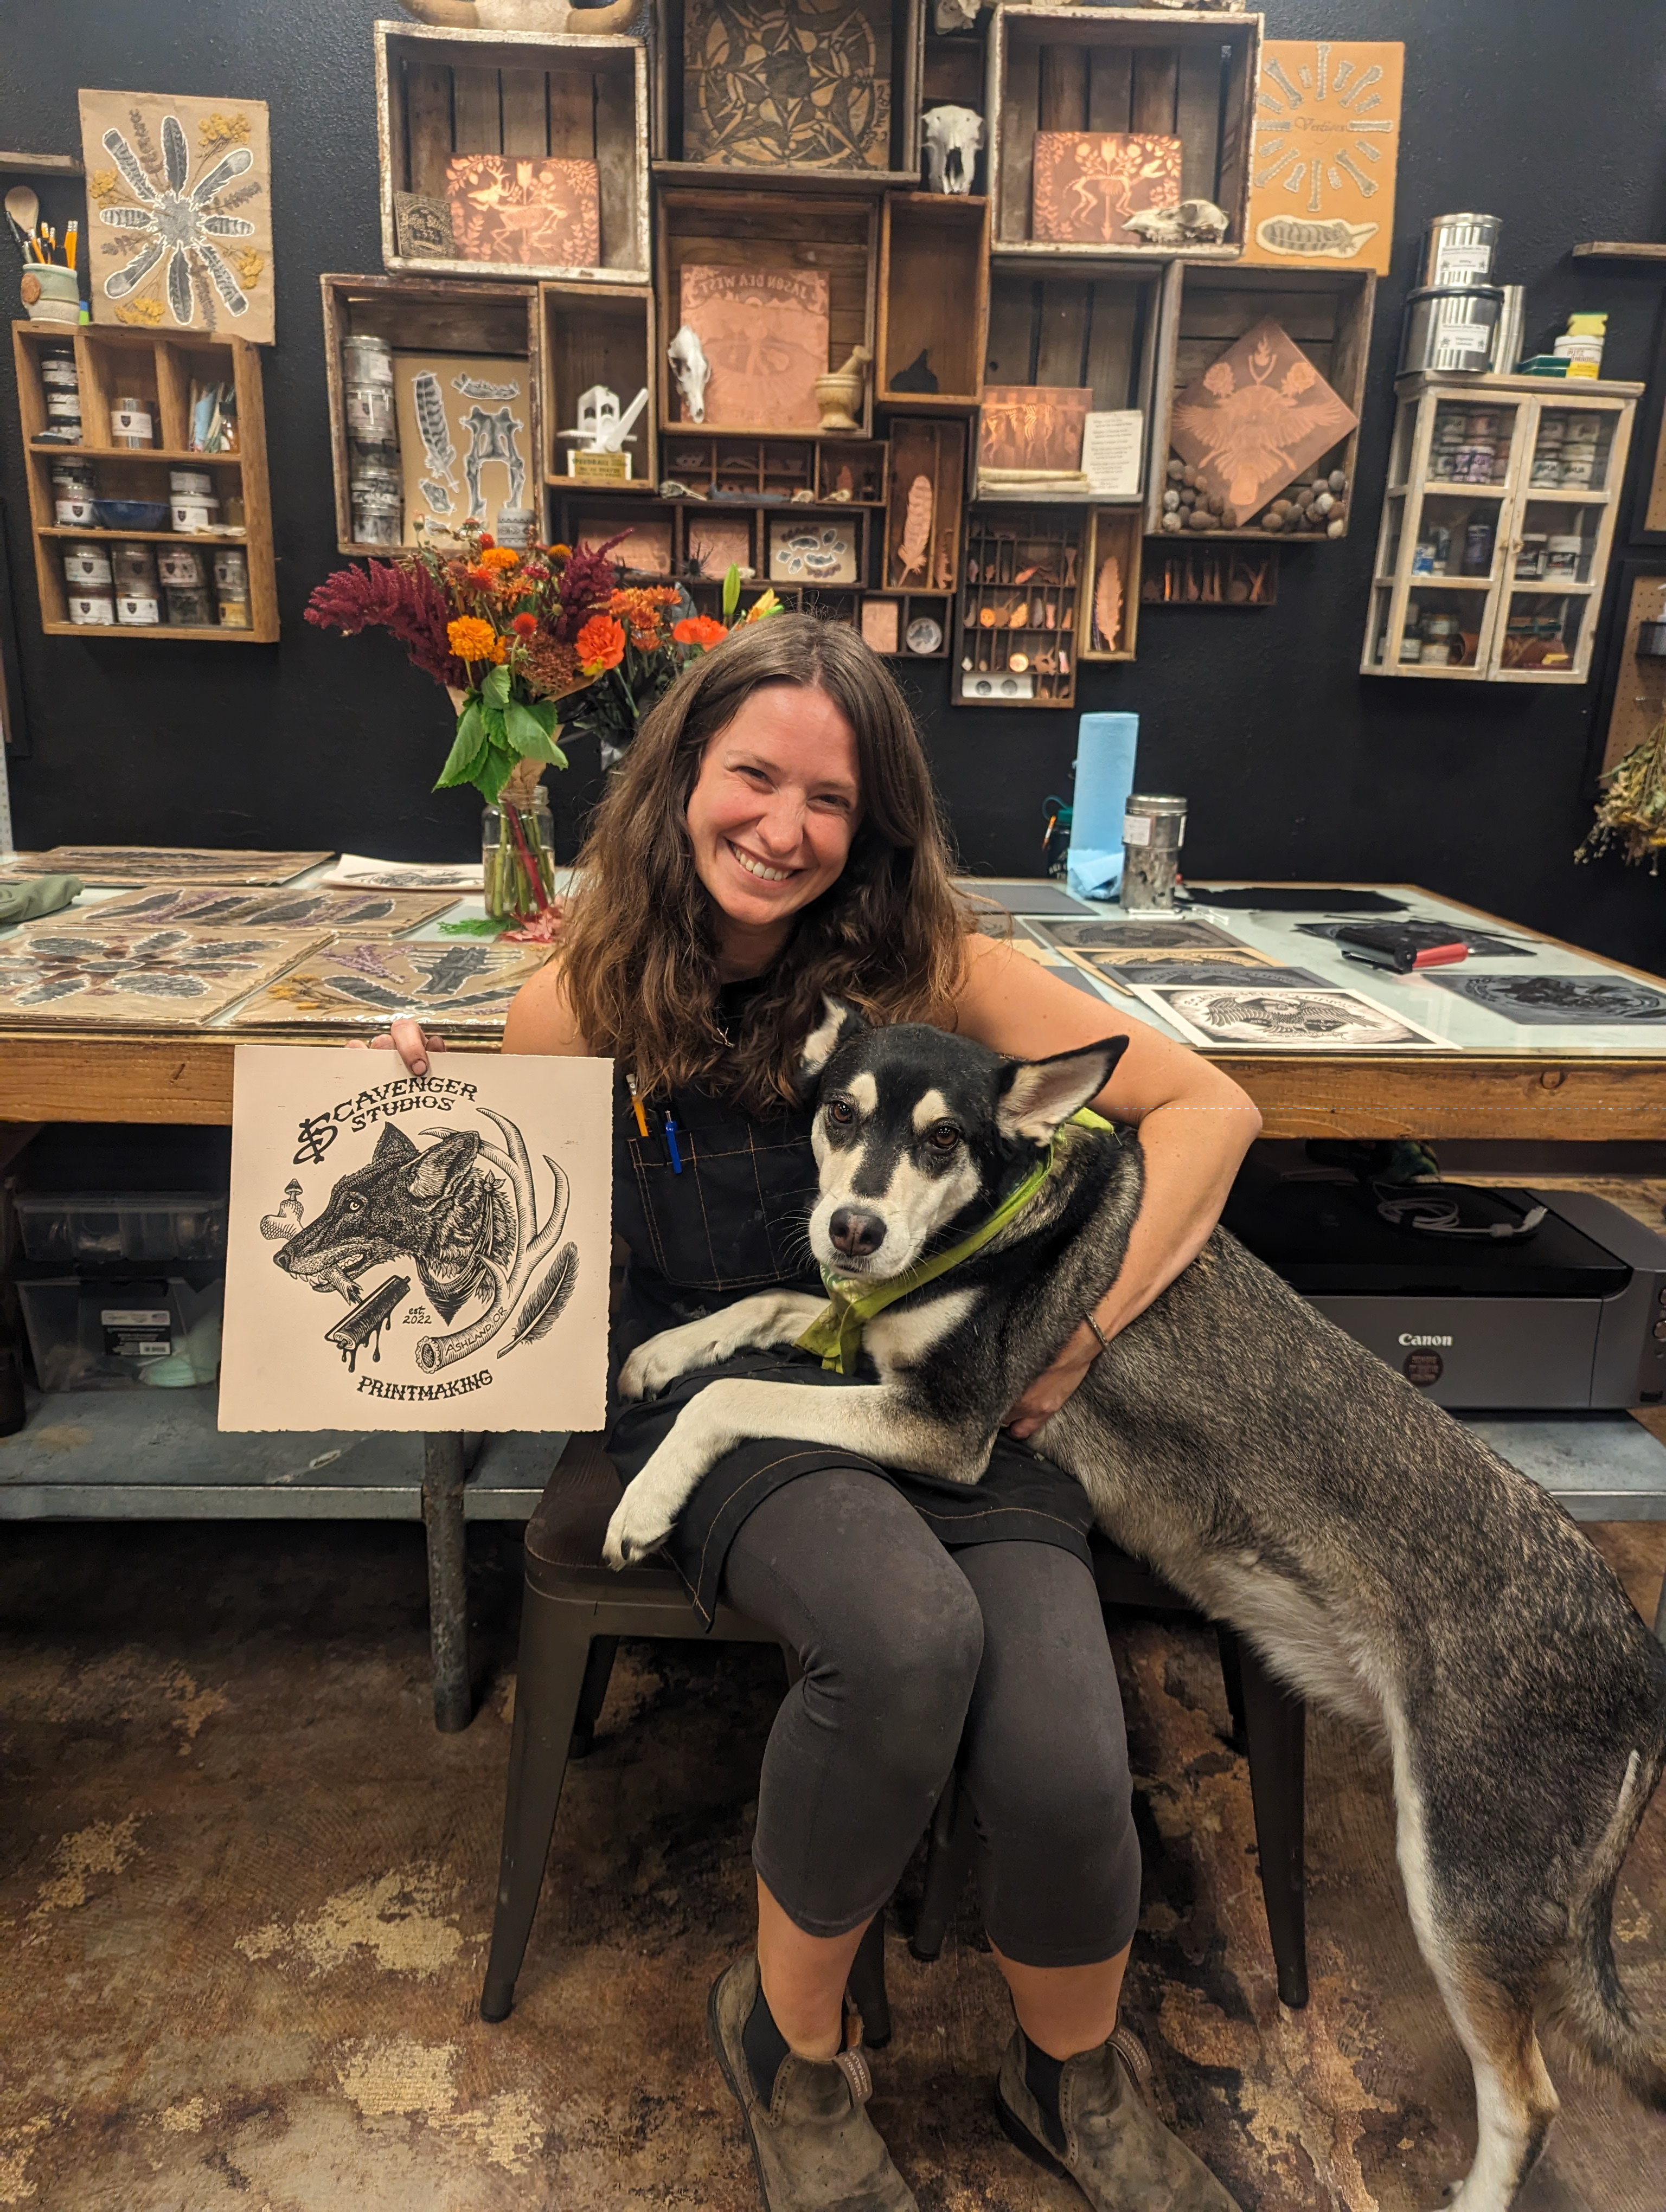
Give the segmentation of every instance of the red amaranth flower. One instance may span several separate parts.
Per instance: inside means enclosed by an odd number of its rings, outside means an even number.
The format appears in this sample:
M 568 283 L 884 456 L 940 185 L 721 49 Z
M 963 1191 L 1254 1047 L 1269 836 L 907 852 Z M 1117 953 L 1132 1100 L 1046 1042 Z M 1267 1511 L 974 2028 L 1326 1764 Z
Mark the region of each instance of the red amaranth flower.
M 370 626 L 388 629 L 405 647 L 410 663 L 435 682 L 464 689 L 469 682 L 467 671 L 451 652 L 447 632 L 454 611 L 440 584 L 424 568 L 400 568 L 371 560 L 362 568 L 353 566 L 331 574 L 313 591 L 306 611 L 307 622 L 355 635 Z

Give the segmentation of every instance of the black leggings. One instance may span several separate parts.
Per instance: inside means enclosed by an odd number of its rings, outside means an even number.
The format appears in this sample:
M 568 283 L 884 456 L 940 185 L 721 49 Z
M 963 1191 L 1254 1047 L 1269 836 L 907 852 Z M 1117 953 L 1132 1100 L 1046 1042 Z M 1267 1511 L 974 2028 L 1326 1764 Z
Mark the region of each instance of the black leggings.
M 1115 1956 L 1131 1939 L 1139 1916 L 1140 1866 L 1120 1696 L 1091 1570 L 1074 1554 L 1045 1543 L 1000 1541 L 947 1551 L 895 1487 L 864 1469 L 840 1468 L 801 1476 L 769 1497 L 745 1521 L 727 1553 L 724 1595 L 795 1649 L 805 1671 L 778 1712 L 763 1759 L 753 1856 L 759 1875 L 797 1926 L 822 1937 L 857 1928 L 886 1902 L 925 1827 L 964 1740 L 962 1778 L 976 1816 L 978 1880 L 985 1925 L 998 1950 L 1019 1964 L 1044 1967 L 1091 1964 Z

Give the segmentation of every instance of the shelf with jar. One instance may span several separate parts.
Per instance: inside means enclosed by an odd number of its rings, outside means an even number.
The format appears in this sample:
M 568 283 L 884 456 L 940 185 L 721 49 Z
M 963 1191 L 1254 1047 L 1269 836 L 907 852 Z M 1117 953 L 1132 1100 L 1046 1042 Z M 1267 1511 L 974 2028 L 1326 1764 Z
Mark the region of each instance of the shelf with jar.
M 48 634 L 266 643 L 279 636 L 258 348 L 241 340 L 35 321 L 13 325 L 20 411 L 43 629 Z
M 1415 374 L 1401 377 L 1361 672 L 1399 678 L 1562 684 L 1587 682 L 1639 384 L 1597 380 Z

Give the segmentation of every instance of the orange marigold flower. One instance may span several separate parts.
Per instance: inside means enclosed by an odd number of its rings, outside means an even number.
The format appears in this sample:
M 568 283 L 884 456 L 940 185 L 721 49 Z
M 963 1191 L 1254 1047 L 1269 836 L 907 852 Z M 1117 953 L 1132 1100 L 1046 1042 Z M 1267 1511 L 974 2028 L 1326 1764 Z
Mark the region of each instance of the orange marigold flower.
M 453 653 L 463 661 L 495 660 L 502 659 L 502 653 L 494 649 L 502 646 L 493 625 L 476 617 L 462 617 L 447 624 L 447 638 Z
M 571 558 L 571 548 L 564 544 L 556 543 L 547 549 L 550 557 L 558 561 L 564 562 Z
M 538 626 L 537 615 L 528 611 L 524 611 L 515 615 L 512 619 L 512 627 L 518 635 L 524 639 L 529 639 L 536 635 Z
M 489 546 L 482 552 L 480 566 L 489 571 L 511 570 L 520 566 L 520 556 L 518 550 L 506 547 Z
M 581 665 L 587 674 L 596 675 L 618 665 L 623 658 L 627 635 L 622 624 L 611 616 L 596 616 L 588 620 L 580 630 L 575 644 Z
M 728 631 L 721 622 L 704 615 L 696 615 L 678 622 L 672 631 L 673 639 L 679 644 L 697 646 L 702 649 L 710 649 L 727 637 Z

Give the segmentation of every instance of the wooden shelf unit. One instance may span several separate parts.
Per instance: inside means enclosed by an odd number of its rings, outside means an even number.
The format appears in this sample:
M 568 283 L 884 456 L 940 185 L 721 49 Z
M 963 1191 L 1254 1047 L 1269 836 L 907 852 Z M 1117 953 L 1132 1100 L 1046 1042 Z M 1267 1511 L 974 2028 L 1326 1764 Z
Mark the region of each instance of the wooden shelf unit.
M 686 264 L 825 271 L 829 277 L 829 369 L 837 369 L 859 344 L 874 353 L 879 213 L 877 197 L 806 196 L 800 191 L 764 191 L 666 182 L 656 193 L 657 301 L 667 331 L 672 333 L 681 325 L 681 270 Z M 763 424 L 690 423 L 684 419 L 664 345 L 658 348 L 659 416 L 666 440 L 684 429 L 802 439 L 816 435 L 816 425 L 776 429 Z M 873 428 L 873 383 L 871 374 L 866 382 L 860 420 L 864 434 Z
M 921 411 L 964 411 L 982 403 L 989 301 L 988 203 L 985 198 L 929 192 L 886 194 L 881 212 L 878 331 L 874 379 L 877 404 Z M 891 380 L 915 362 L 923 348 L 939 390 L 926 394 L 897 389 Z
M 954 704 L 1061 708 L 1074 705 L 1077 638 L 1086 518 L 1082 507 L 1060 503 L 1021 508 L 1003 504 L 975 507 L 968 512 L 963 580 L 956 599 L 956 635 L 952 692 Z M 1019 653 L 1029 665 L 1015 672 L 1011 660 Z M 1021 600 L 1025 617 L 1040 617 L 1013 624 Z M 1051 667 L 1036 668 L 1037 658 L 1051 660 Z
M 1231 219 L 1225 242 L 1183 248 L 1188 258 L 1230 262 L 1242 252 L 1248 199 L 1250 148 L 1262 20 L 1257 14 L 1046 5 L 1000 6 L 994 9 L 988 36 L 988 91 L 984 106 L 995 247 L 1051 261 L 1116 256 L 1168 261 L 1174 248 L 1051 242 L 1032 237 L 1033 150 L 1038 130 L 1154 133 L 1179 137 L 1182 144 L 1181 198 L 1210 199 Z
M 765 165 L 741 159 L 686 158 L 685 0 L 655 0 L 655 59 L 653 106 L 653 168 L 663 180 L 731 181 L 742 188 L 763 177 L 784 178 L 809 192 L 860 185 L 879 187 L 917 185 L 921 173 L 918 133 L 927 0 L 884 0 L 874 14 L 890 29 L 889 123 L 885 161 L 873 166 L 771 160 Z M 750 86 L 768 69 L 767 58 L 759 65 L 748 57 L 744 104 L 755 113 L 760 103 Z M 812 15 L 806 27 L 819 43 L 824 26 Z M 782 15 L 793 13 L 793 0 L 777 0 Z
M 598 384 L 615 391 L 624 410 L 645 388 L 649 398 L 625 446 L 634 471 L 629 484 L 608 488 L 651 494 L 658 482 L 656 329 L 654 294 L 649 286 L 627 288 L 550 282 L 538 286 L 544 474 L 550 483 L 565 486 L 579 482 L 568 473 L 567 457 L 577 442 L 562 439 L 561 432 L 575 428 L 579 398 Z
M 1569 686 L 1587 682 L 1637 401 L 1645 386 L 1617 380 L 1438 375 L 1421 372 L 1402 376 L 1360 668 L 1362 673 L 1399 678 Z M 1441 456 L 1457 450 L 1458 439 L 1444 434 L 1450 417 L 1460 429 L 1479 411 L 1496 423 L 1492 482 L 1471 484 L 1444 471 Z M 1530 532 L 1580 537 L 1580 573 L 1570 578 L 1518 574 L 1523 537 Z M 1437 611 L 1456 617 L 1460 662 L 1402 661 L 1400 652 L 1423 617 Z M 1594 477 L 1590 488 L 1534 484 L 1535 463 L 1572 443 L 1594 447 Z M 1568 655 L 1565 666 L 1521 659 L 1527 633 L 1511 623 L 1556 624 L 1550 641 Z M 1490 529 L 1489 566 L 1482 574 L 1451 568 L 1464 558 L 1465 533 L 1473 522 Z M 1438 526 L 1450 532 L 1446 574 L 1421 573 L 1417 566 Z M 1568 441 L 1561 431 L 1579 416 L 1598 420 L 1595 439 Z M 1547 417 L 1563 418 L 1552 436 L 1545 435 Z M 1557 532 L 1558 520 L 1575 527 Z
M 398 274 L 477 277 L 490 282 L 525 276 L 641 285 L 650 282 L 647 48 L 635 38 L 452 28 L 399 21 L 374 26 L 380 155 L 382 247 L 385 268 Z M 401 191 L 445 200 L 447 164 L 455 152 L 594 161 L 598 170 L 599 250 L 594 264 L 515 264 L 400 255 L 394 196 Z
M 42 629 L 49 635 L 88 638 L 271 643 L 279 635 L 259 349 L 247 341 L 185 333 L 177 337 L 112 326 L 22 321 L 12 326 Z M 57 544 L 60 537 L 172 542 L 245 552 L 248 568 L 250 623 L 247 628 L 77 625 L 67 619 L 68 597 Z M 74 456 L 96 464 L 101 496 L 168 500 L 168 465 L 235 470 L 245 512 L 245 535 L 240 538 L 202 534 L 58 527 L 51 473 L 52 460 Z M 78 373 L 83 437 L 79 446 L 36 443 L 47 424 L 40 349 L 72 343 Z M 196 453 L 186 446 L 192 381 L 232 381 L 235 389 L 240 446 L 235 453 Z M 114 398 L 129 392 L 149 398 L 163 443 L 149 449 L 117 448 L 111 443 L 110 418 Z
M 396 350 L 429 354 L 488 355 L 526 360 L 527 367 L 528 504 L 535 507 L 540 460 L 544 448 L 540 398 L 541 343 L 538 290 L 532 283 L 487 283 L 449 278 L 365 276 L 327 273 L 320 276 L 337 542 L 343 554 L 382 557 L 399 549 L 358 542 L 351 537 L 350 455 L 345 409 L 342 342 L 354 334 L 381 337 Z
M 1162 495 L 1166 488 L 1171 413 L 1175 398 L 1263 318 L 1276 321 L 1357 417 L 1363 416 L 1377 279 L 1371 271 L 1195 265 L 1176 261 L 1164 278 L 1146 467 L 1146 528 L 1161 535 Z M 1301 475 L 1301 481 L 1340 467 L 1348 476 L 1345 534 L 1357 492 L 1358 423 L 1352 432 Z M 1198 532 L 1204 543 L 1237 539 L 1282 544 L 1327 543 L 1324 538 L 1274 532 L 1254 527 L 1247 519 L 1237 530 Z

